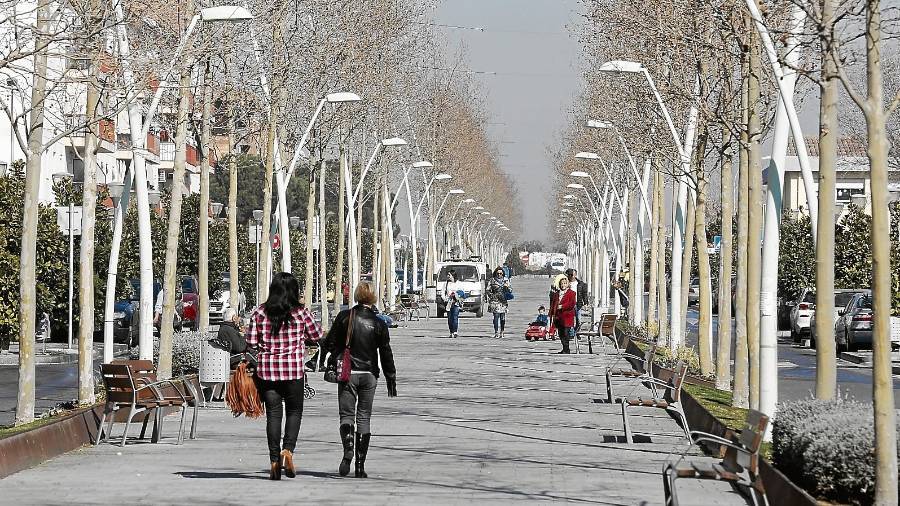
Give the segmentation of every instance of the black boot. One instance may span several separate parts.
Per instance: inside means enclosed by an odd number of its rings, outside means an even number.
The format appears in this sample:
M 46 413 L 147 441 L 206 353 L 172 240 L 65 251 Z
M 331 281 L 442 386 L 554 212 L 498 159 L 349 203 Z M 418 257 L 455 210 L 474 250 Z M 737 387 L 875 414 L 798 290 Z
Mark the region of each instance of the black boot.
M 340 476 L 348 476 L 350 469 L 350 465 L 354 455 L 354 429 L 353 425 L 347 424 L 342 424 L 340 427 L 340 434 L 343 447 L 343 457 L 339 467 L 339 472 Z
M 362 434 L 356 433 L 355 477 L 360 478 L 368 478 L 364 467 L 371 434 Z

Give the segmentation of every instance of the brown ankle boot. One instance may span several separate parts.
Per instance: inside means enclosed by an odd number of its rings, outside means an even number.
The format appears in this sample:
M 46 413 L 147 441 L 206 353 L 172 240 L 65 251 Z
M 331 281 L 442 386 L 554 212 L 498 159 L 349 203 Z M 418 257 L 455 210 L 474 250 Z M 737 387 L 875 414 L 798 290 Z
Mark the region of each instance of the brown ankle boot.
M 291 451 L 286 449 L 281 451 L 281 466 L 284 470 L 285 474 L 288 478 L 294 478 L 296 475 L 293 460 L 293 456 Z
M 271 463 L 270 472 L 270 480 L 281 480 L 281 473 L 282 469 L 280 460 Z

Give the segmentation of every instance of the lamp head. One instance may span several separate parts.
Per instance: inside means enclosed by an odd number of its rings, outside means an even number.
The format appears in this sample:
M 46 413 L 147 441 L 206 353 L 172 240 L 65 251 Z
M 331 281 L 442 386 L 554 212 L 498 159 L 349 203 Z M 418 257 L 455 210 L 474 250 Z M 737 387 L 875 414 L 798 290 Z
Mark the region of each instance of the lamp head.
M 466 198 L 468 199 L 463 200 L 463 203 L 474 203 L 475 201 L 475 200 L 471 198 Z
M 452 175 L 445 173 L 441 173 L 434 176 L 435 181 L 436 180 L 448 180 L 452 179 Z
M 472 209 L 476 210 L 484 210 L 484 207 L 482 206 L 477 206 Z
M 575 197 L 577 196 L 571 194 L 568 194 L 563 197 L 563 199 L 569 200 L 576 199 L 579 197 Z
M 339 92 L 335 93 L 326 94 L 325 99 L 330 103 L 358 102 L 362 100 L 360 96 L 354 93 L 348 92 Z
M 603 129 L 607 129 L 614 128 L 614 126 L 611 122 L 596 120 L 588 120 L 586 126 L 589 128 Z
M 393 137 L 395 138 L 390 138 L 382 140 L 382 145 L 386 147 L 399 146 L 403 146 L 408 144 L 403 138 Z
M 255 210 L 252 212 L 253 218 L 256 222 L 260 221 L 263 215 L 263 211 L 261 210 Z
M 213 202 L 210 205 L 212 211 L 213 217 L 218 217 L 222 211 L 224 207 L 223 203 Z
M 484 215 L 489 215 L 492 213 L 485 211 L 483 211 L 479 214 Z
M 597 153 L 589 152 L 580 152 L 575 155 L 575 158 L 579 159 L 583 159 L 594 160 L 601 158 L 600 157 Z
M 591 176 L 587 173 L 582 171 L 573 171 L 570 175 L 570 176 L 578 178 L 588 178 Z
M 247 9 L 241 6 L 229 5 L 223 5 L 221 6 L 211 7 L 205 8 L 200 11 L 200 17 L 203 22 L 237 22 L 246 21 L 254 19 L 253 14 Z
M 68 181 L 73 179 L 74 175 L 70 173 L 66 172 L 58 172 L 51 175 L 52 179 L 56 182 Z
M 107 183 L 107 190 L 109 193 L 111 198 L 116 199 L 121 198 L 124 191 L 124 183 L 114 182 L 116 183 Z
M 465 191 L 461 189 L 451 189 L 450 191 L 449 189 L 449 194 L 459 195 L 461 194 L 465 194 Z
M 626 60 L 616 60 L 603 63 L 598 70 L 602 72 L 621 72 L 638 73 L 643 71 L 644 69 L 640 63 Z
M 421 161 L 413 163 L 413 167 L 416 168 L 431 168 L 434 166 L 433 165 L 430 161 L 424 160 Z
M 568 188 L 578 189 L 582 189 L 586 188 L 582 185 L 577 183 L 571 183 L 566 186 Z

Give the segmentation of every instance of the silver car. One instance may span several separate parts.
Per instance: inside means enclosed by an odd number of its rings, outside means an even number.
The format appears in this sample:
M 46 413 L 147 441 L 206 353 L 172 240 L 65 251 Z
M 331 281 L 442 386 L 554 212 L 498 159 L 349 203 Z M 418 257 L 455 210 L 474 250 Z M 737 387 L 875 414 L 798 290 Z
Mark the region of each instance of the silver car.
M 835 338 L 838 349 L 851 351 L 857 349 L 862 343 L 871 347 L 872 342 L 873 326 L 872 296 L 868 292 L 855 295 L 841 311 L 835 326 Z
M 795 301 L 790 314 L 790 326 L 791 336 L 794 342 L 800 342 L 804 336 L 809 334 L 810 328 L 810 319 L 814 313 L 815 307 L 816 293 L 814 289 L 810 288 L 802 290 L 797 300 Z
M 871 294 L 870 290 L 866 289 L 838 289 L 834 291 L 834 301 L 833 316 L 831 322 L 833 328 L 836 323 L 842 311 L 856 294 Z M 817 339 L 816 326 L 816 312 L 814 310 L 809 322 L 810 342 L 810 348 L 815 348 Z

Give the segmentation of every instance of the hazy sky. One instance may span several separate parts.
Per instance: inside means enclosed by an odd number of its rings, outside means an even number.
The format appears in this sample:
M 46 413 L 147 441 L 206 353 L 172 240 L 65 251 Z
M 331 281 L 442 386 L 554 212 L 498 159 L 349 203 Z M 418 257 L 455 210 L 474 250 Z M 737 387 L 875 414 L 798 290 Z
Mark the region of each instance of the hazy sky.
M 551 191 L 549 177 L 551 172 L 547 152 L 563 126 L 580 81 L 578 60 L 580 56 L 578 43 L 570 34 L 568 27 L 578 22 L 578 0 L 443 0 L 436 10 L 434 23 L 484 29 L 483 31 L 444 27 L 436 27 L 450 43 L 446 49 L 451 57 L 463 45 L 467 51 L 469 65 L 472 70 L 497 73 L 476 75 L 486 95 L 486 104 L 492 117 L 489 132 L 500 147 L 502 169 L 513 175 L 517 185 L 524 223 L 524 239 L 544 239 L 547 227 L 547 192 Z

